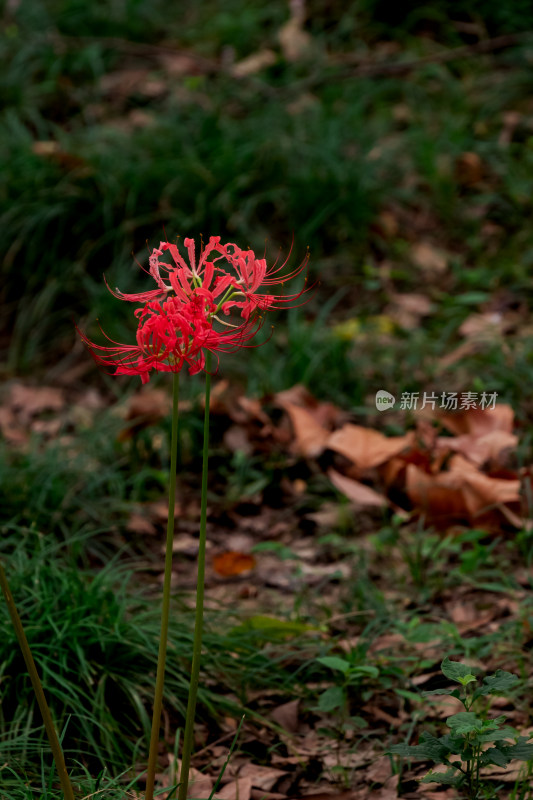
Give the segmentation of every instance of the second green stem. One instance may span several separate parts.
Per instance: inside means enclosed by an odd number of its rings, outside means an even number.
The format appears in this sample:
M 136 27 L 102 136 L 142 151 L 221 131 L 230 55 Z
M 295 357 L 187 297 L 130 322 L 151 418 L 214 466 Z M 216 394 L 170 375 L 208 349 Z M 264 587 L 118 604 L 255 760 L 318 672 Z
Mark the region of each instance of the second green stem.
M 201 500 L 201 515 L 198 560 L 198 570 L 192 666 L 184 736 L 178 800 L 187 800 L 189 772 L 193 742 L 195 713 L 199 678 L 202 642 L 206 548 L 206 527 L 208 464 L 209 436 L 210 386 L 210 354 L 207 352 L 206 359 L 205 407 L 204 424 L 203 456 Z
M 158 748 L 163 695 L 169 620 L 172 566 L 174 527 L 178 436 L 179 373 L 174 373 L 173 380 L 173 405 L 171 447 L 171 458 L 169 488 L 169 503 L 166 544 L 165 566 L 161 628 L 154 703 L 150 746 L 146 784 L 145 800 L 153 800 Z

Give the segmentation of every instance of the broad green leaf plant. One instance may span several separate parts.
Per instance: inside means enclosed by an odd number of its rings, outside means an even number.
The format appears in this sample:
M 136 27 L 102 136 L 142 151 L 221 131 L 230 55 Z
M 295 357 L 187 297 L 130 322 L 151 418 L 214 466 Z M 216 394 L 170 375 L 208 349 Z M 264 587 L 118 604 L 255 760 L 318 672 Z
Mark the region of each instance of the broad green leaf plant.
M 501 670 L 485 677 L 480 684 L 468 665 L 445 658 L 440 667 L 445 677 L 459 685 L 455 687 L 424 692 L 424 696 L 439 695 L 449 695 L 460 700 L 465 709 L 447 718 L 446 723 L 450 732 L 438 738 L 426 731 L 421 734 L 419 745 L 400 744 L 392 746 L 388 752 L 407 758 L 432 761 L 448 768 L 442 772 L 430 770 L 420 781 L 424 783 L 436 783 L 453 786 L 462 791 L 464 796 L 472 800 L 487 796 L 481 772 L 482 768 L 494 765 L 505 769 L 513 759 L 527 761 L 533 759 L 533 744 L 512 727 L 504 724 L 506 719 L 503 715 L 490 719 L 481 699 L 491 694 L 504 695 L 518 683 L 519 678 L 514 674 Z

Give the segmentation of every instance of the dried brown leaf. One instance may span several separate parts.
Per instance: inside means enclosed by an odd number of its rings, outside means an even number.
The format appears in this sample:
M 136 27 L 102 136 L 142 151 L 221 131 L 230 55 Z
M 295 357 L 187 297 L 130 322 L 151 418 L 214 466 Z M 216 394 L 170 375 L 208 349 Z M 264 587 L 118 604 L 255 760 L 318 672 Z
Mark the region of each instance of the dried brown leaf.
M 234 551 L 228 551 L 214 557 L 213 562 L 214 569 L 217 574 L 223 577 L 229 577 L 243 574 L 252 570 L 256 564 L 256 560 L 252 555 Z
M 33 416 L 45 411 L 60 411 L 65 406 L 65 400 L 63 391 L 58 388 L 45 386 L 41 387 L 31 386 L 26 386 L 22 384 L 15 384 L 11 387 L 10 400 L 10 405 L 12 409 L 18 412 L 20 418 L 25 421 L 29 420 Z
M 274 709 L 271 713 L 271 718 L 286 731 L 293 733 L 298 730 L 299 722 L 299 700 L 295 699 L 283 704 Z M 267 789 L 272 787 L 263 787 Z
M 247 455 L 251 455 L 254 449 L 249 437 L 246 429 L 241 425 L 231 425 L 225 432 L 223 438 L 224 444 L 232 453 L 241 452 Z
M 455 437 L 438 437 L 437 442 L 438 449 L 457 452 L 479 467 L 488 462 L 499 463 L 504 463 L 509 452 L 517 447 L 519 441 L 517 436 L 502 430 L 494 430 L 482 435 L 465 434 Z
M 215 799 L 222 800 L 250 800 L 252 787 L 252 781 L 250 777 L 240 777 L 235 780 L 227 784 L 215 794 Z M 195 796 L 198 797 L 197 793 Z
M 129 518 L 126 527 L 130 531 L 142 535 L 153 535 L 156 533 L 156 529 L 153 523 L 145 516 L 139 513 L 132 513 Z
M 17 424 L 16 417 L 10 408 L 3 406 L 0 409 L 0 431 L 3 437 L 11 444 L 17 446 L 25 444 L 29 438 L 29 433 Z
M 391 295 L 391 304 L 385 308 L 384 313 L 390 317 L 397 325 L 406 330 L 411 330 L 416 328 L 420 323 L 420 319 L 432 313 L 433 305 L 427 296 L 419 293 L 405 293 Z
M 469 409 L 462 409 L 455 412 L 438 412 L 437 418 L 445 428 L 455 435 L 468 434 L 479 437 L 491 431 L 498 430 L 512 433 L 514 421 L 514 411 L 508 404 L 497 404 L 494 408 L 484 410 L 478 407 Z
M 280 779 L 287 775 L 286 771 L 270 767 L 262 766 L 250 763 L 246 763 L 239 771 L 239 778 L 246 778 L 250 779 L 252 786 L 266 791 L 270 791 Z
M 455 167 L 455 174 L 457 182 L 463 186 L 474 186 L 482 181 L 485 172 L 485 168 L 482 160 L 478 154 L 474 152 L 468 151 L 461 154 L 457 159 Z
M 412 431 L 403 436 L 387 437 L 377 431 L 352 424 L 347 424 L 330 435 L 327 441 L 327 447 L 343 455 L 354 463 L 360 471 L 364 471 L 381 465 L 414 444 L 414 435 Z
M 264 48 L 239 61 L 232 66 L 231 71 L 232 75 L 236 77 L 244 77 L 256 74 L 276 63 L 278 57 L 274 51 L 268 48 Z
M 471 315 L 463 322 L 459 328 L 459 333 L 467 339 L 473 339 L 480 342 L 499 340 L 506 331 L 513 323 L 510 318 L 506 319 L 501 312 L 491 311 L 483 313 L 475 313 Z
M 141 417 L 154 421 L 164 418 L 169 414 L 171 407 L 171 399 L 168 393 L 162 389 L 144 389 L 131 396 L 128 403 L 125 415 L 125 420 L 132 420 Z
M 289 402 L 285 402 L 284 407 L 290 419 L 294 430 L 295 438 L 295 449 L 302 455 L 308 458 L 314 458 L 320 455 L 323 450 L 330 435 L 330 431 L 317 422 L 310 412 L 303 408 Z
M 332 469 L 328 470 L 328 476 L 335 487 L 349 499 L 353 503 L 359 507 L 384 507 L 388 505 L 388 499 L 368 486 L 345 476 Z
M 292 62 L 297 61 L 305 57 L 309 54 L 311 45 L 311 35 L 302 29 L 302 21 L 298 16 L 293 16 L 286 24 L 281 27 L 278 33 L 278 39 L 285 59 Z
M 409 463 L 406 472 L 406 491 L 410 499 L 416 507 L 432 518 L 439 519 L 467 519 L 478 522 L 481 515 L 499 510 L 504 504 L 520 502 L 520 480 L 493 478 L 478 471 L 475 466 L 461 456 L 456 456 L 450 460 L 449 470 L 435 475 L 428 474 L 414 465 Z
M 439 275 L 445 272 L 448 266 L 448 260 L 447 256 L 443 251 L 436 247 L 431 242 L 425 241 L 421 241 L 414 245 L 411 250 L 411 259 L 415 265 L 425 272 L 431 275 L 435 274 Z

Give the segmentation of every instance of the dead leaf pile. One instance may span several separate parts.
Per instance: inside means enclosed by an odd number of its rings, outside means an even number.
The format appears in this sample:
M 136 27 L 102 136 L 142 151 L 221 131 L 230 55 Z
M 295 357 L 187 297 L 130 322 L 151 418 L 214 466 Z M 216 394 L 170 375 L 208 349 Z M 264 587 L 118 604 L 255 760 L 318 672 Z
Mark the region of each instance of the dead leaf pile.
M 522 491 L 523 482 L 530 479 L 528 469 L 512 469 L 507 466 L 518 444 L 518 438 L 513 432 L 514 415 L 511 407 L 501 404 L 489 409 L 476 408 L 454 412 L 434 413 L 432 421 L 420 416 L 415 429 L 401 436 L 387 436 L 376 430 L 348 422 L 332 430 L 338 418 L 329 404 L 321 404 L 303 392 L 292 389 L 290 394 L 282 393 L 276 400 L 286 411 L 291 423 L 293 434 L 291 448 L 305 458 L 317 458 L 329 450 L 337 455 L 327 473 L 333 485 L 357 507 L 390 508 L 399 513 L 423 516 L 428 523 L 447 526 L 456 523 L 470 524 L 490 530 L 498 530 L 502 526 L 523 527 L 526 511 Z
M 65 405 L 65 399 L 63 389 L 45 386 L 39 387 L 31 387 L 18 383 L 13 383 L 5 401 L 0 407 L 0 432 L 7 442 L 13 445 L 24 445 L 28 440 L 31 432 L 55 436 L 61 427 L 61 421 L 58 415 L 63 409 Z
M 514 413 L 508 405 L 501 404 L 489 409 L 474 408 L 452 412 L 420 412 L 413 429 L 400 436 L 388 436 L 378 430 L 350 422 L 347 414 L 332 403 L 317 401 L 305 387 L 297 385 L 263 401 L 238 394 L 223 380 L 214 387 L 211 399 L 211 411 L 214 418 L 222 418 L 224 446 L 231 452 L 253 456 L 272 453 L 273 449 L 284 450 L 295 463 L 303 457 L 314 471 L 323 470 L 337 490 L 346 496 L 355 508 L 389 509 L 405 517 L 422 516 L 427 523 L 445 527 L 454 524 L 469 524 L 491 531 L 504 527 L 521 528 L 526 524 L 528 494 L 533 487 L 533 465 L 519 468 L 512 463 L 519 440 L 514 431 Z M 14 382 L 0 408 L 0 432 L 11 446 L 24 446 L 32 432 L 55 437 L 67 418 L 71 422 L 102 407 L 103 398 L 80 398 L 78 403 L 67 403 L 66 389 L 45 386 L 37 387 Z M 163 389 L 146 389 L 131 396 L 122 410 L 125 426 L 118 439 L 128 441 L 139 431 L 168 416 L 171 399 Z M 135 511 L 128 527 L 134 532 L 155 533 L 156 514 L 139 515 Z M 306 480 L 299 476 L 291 481 L 283 477 L 281 490 L 301 498 L 306 492 Z M 260 494 L 252 502 L 262 502 Z M 243 572 L 240 565 L 233 574 Z

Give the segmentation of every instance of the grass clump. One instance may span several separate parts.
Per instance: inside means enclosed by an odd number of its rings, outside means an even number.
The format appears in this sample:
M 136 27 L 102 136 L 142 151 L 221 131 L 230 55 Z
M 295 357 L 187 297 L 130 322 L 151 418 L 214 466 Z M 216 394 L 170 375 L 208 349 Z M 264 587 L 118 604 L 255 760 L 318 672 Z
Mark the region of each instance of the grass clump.
M 131 563 L 116 555 L 95 568 L 83 567 L 75 556 L 82 552 L 91 535 L 73 537 L 62 546 L 33 531 L 18 529 L 2 543 L 10 584 L 57 728 L 64 733 L 63 744 L 68 764 L 79 760 L 90 767 L 93 774 L 105 767 L 112 773 L 133 763 L 135 754 L 143 751 L 149 735 L 160 621 L 157 606 L 143 589 L 142 576 L 134 576 Z M 280 651 L 279 630 L 284 640 L 289 629 L 291 639 L 307 631 L 307 625 L 270 620 L 268 625 L 252 629 L 246 624 L 236 625 L 229 612 L 207 614 L 204 673 L 198 696 L 200 721 L 208 717 L 212 734 L 221 715 L 239 716 L 247 707 L 249 691 L 262 687 L 288 694 L 305 691 L 305 682 L 312 677 L 317 644 L 310 639 L 305 647 L 288 645 Z M 46 745 L 40 717 L 6 608 L 0 607 L 0 651 L 2 702 L 0 709 L 0 758 L 39 782 L 38 756 Z M 187 696 L 192 643 L 193 613 L 173 599 L 164 700 L 169 717 L 172 742 L 181 724 Z M 258 712 L 247 710 L 252 719 Z
M 151 700 L 152 677 L 157 659 L 157 612 L 151 612 L 147 599 L 128 590 L 132 576 L 127 567 L 113 559 L 95 573 L 83 570 L 56 546 L 45 544 L 43 537 L 26 537 L 26 546 L 33 540 L 34 554 L 29 556 L 19 545 L 8 558 L 11 586 L 42 681 L 44 690 L 60 731 L 65 729 L 64 744 L 66 752 L 108 766 L 126 765 L 148 725 L 147 708 Z M 0 752 L 10 760 L 35 756 L 43 745 L 39 728 L 40 722 L 32 691 L 7 613 L 3 607 L 0 614 L 3 697 L 1 713 Z M 180 626 L 173 641 L 174 659 L 170 668 L 166 702 L 179 713 L 187 690 L 186 671 L 177 654 L 178 647 L 187 653 L 188 635 L 187 627 Z

